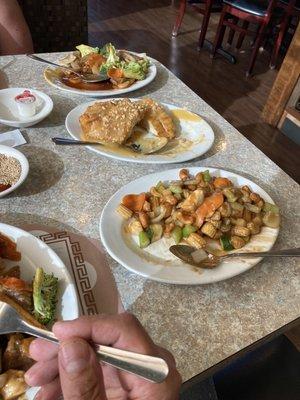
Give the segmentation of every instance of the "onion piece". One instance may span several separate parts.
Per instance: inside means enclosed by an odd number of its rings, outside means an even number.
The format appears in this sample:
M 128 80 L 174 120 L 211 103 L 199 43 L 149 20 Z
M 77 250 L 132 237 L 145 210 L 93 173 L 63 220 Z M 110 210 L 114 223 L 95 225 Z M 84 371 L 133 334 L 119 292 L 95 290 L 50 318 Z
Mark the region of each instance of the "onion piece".
M 155 218 L 151 219 L 151 223 L 153 224 L 159 222 L 165 217 L 166 211 L 167 211 L 165 206 L 161 206 L 160 208 L 160 212 Z

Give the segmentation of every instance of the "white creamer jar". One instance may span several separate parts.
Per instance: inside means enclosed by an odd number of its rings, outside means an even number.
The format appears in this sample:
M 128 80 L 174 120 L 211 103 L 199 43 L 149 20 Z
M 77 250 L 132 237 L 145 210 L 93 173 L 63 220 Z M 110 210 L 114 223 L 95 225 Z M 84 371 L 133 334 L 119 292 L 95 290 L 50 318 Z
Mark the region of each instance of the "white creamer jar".
M 36 113 L 36 98 L 29 90 L 25 90 L 24 92 L 16 96 L 15 98 L 16 104 L 17 102 L 18 111 L 21 117 L 31 117 L 35 115 Z

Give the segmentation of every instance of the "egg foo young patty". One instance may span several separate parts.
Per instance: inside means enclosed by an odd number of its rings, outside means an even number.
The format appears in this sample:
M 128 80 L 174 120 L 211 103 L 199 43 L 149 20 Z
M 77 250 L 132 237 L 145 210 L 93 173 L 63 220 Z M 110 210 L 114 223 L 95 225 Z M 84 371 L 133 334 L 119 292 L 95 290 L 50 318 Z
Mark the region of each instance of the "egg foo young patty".
M 97 102 L 87 108 L 85 112 L 80 117 L 79 121 L 86 140 L 95 140 L 104 143 L 116 143 L 121 144 L 125 143 L 132 133 L 133 128 L 141 121 L 146 111 L 146 106 L 141 104 L 138 102 L 133 102 L 128 99 L 122 99 L 103 102 Z

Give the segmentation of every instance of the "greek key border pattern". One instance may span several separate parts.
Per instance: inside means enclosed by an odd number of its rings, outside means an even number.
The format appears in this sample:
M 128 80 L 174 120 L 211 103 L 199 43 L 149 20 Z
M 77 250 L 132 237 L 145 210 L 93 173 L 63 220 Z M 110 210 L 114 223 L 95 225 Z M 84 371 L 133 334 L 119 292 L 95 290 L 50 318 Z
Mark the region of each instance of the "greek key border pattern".
M 89 315 L 98 314 L 98 311 L 91 285 L 80 244 L 79 242 L 72 242 L 68 232 L 64 231 L 60 232 L 50 233 L 44 234 L 39 236 L 40 239 L 47 244 L 52 244 L 50 243 L 65 241 L 71 251 L 71 255 L 70 260 L 73 271 L 77 278 L 76 280 L 77 288 L 79 284 L 80 291 L 79 296 L 83 298 L 84 303 L 82 309 Z

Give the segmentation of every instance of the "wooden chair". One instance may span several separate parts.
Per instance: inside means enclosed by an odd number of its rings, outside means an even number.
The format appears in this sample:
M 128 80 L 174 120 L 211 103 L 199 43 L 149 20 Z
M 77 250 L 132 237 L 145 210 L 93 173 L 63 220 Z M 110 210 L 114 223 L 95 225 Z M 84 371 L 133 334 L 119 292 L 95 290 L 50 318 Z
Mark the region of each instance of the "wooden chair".
M 73 50 L 76 45 L 88 42 L 87 15 L 87 1 L 85 0 L 31 0 L 18 0 L 32 35 L 35 52 L 49 52 Z
M 237 43 L 237 48 L 241 47 L 245 35 L 254 35 L 255 37 L 254 45 L 246 75 L 249 76 L 252 72 L 259 49 L 263 41 L 266 30 L 269 23 L 275 6 L 276 6 L 277 0 L 223 0 L 224 4 L 222 10 L 218 27 L 214 42 L 212 53 L 212 57 L 214 57 L 218 48 L 221 46 L 224 36 L 225 31 L 227 26 L 231 28 L 231 30 L 241 32 Z M 248 29 L 250 23 L 256 23 L 259 27 L 257 32 L 253 32 Z M 241 27 L 236 23 L 240 19 L 244 21 Z
M 190 4 L 195 11 L 203 15 L 202 23 L 201 25 L 201 29 L 198 42 L 198 47 L 202 49 L 204 42 L 208 26 L 211 13 L 220 11 L 222 7 L 221 4 L 221 0 L 189 0 L 191 1 L 185 0 L 180 0 L 180 3 L 177 17 L 173 29 L 172 34 L 173 38 L 177 36 L 186 10 L 187 5 Z
M 271 58 L 270 64 L 270 68 L 275 69 L 279 53 L 284 37 L 290 25 L 291 18 L 296 17 L 299 21 L 300 15 L 300 0 L 280 0 L 277 5 L 279 7 L 283 9 L 284 11 L 283 17 L 280 24 L 277 36 Z

